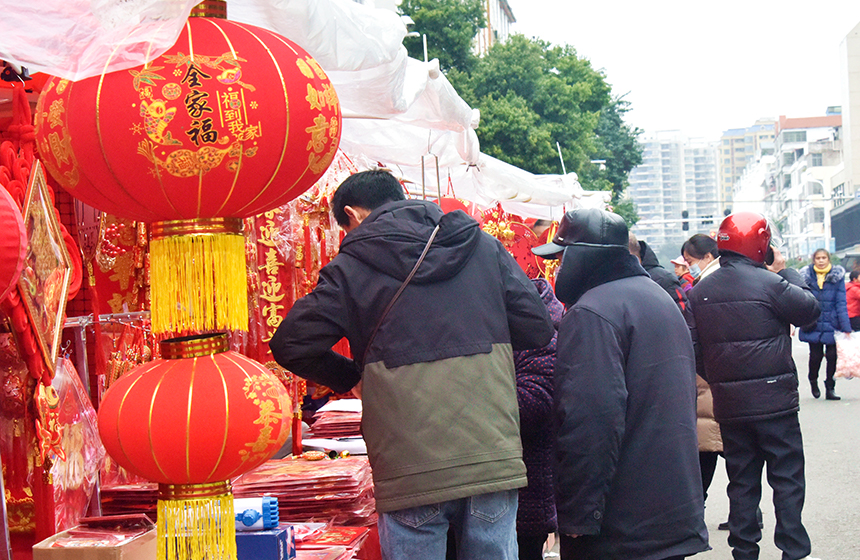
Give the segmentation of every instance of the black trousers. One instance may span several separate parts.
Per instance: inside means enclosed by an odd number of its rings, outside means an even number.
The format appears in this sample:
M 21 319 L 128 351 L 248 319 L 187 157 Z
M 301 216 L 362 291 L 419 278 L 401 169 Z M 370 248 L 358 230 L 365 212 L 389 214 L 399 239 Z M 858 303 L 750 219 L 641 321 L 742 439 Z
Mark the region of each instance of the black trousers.
M 587 545 L 589 542 L 598 537 L 591 535 L 582 536 L 575 538 L 566 535 L 560 534 L 560 560 L 580 560 L 584 558 L 583 549 L 583 545 Z M 686 556 L 671 556 L 660 560 L 683 560 Z M 633 557 L 625 560 L 635 560 Z
M 833 390 L 835 386 L 834 374 L 836 370 L 837 356 L 836 348 L 835 344 L 809 343 L 809 378 L 810 382 L 817 382 L 820 366 L 823 358 L 826 356 L 826 378 L 824 384 L 826 389 Z
M 860 331 L 860 316 L 856 316 L 854 317 L 850 317 L 849 320 L 853 331 Z
M 700 451 L 699 454 L 701 478 L 702 476 L 703 495 L 706 502 L 707 499 L 709 487 L 713 479 L 715 473 L 718 457 L 723 454 L 720 452 L 710 452 Z
M 517 538 L 519 554 L 519 560 L 543 560 L 543 548 L 548 537 L 548 533 L 541 536 L 527 535 L 522 535 L 518 534 Z
M 762 469 L 766 466 L 767 480 L 772 489 L 776 522 L 774 533 L 774 543 L 783 553 L 782 560 L 797 560 L 808 556 L 811 550 L 811 543 L 801 519 L 805 495 L 804 459 L 801 433 L 797 412 L 772 419 L 740 423 L 720 424 L 729 479 L 728 494 L 730 502 L 728 543 L 732 548 L 733 560 L 757 560 L 759 556 L 759 542 L 762 536 L 756 515 L 762 492 Z

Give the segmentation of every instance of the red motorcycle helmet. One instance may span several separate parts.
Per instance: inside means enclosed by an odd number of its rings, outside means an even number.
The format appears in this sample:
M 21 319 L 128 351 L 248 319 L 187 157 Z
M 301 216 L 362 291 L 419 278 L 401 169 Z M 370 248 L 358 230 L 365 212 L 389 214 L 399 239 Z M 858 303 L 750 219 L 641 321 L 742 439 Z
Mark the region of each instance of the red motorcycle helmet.
M 721 223 L 717 237 L 717 244 L 720 252 L 729 251 L 741 254 L 758 263 L 764 263 L 768 257 L 769 247 L 771 239 L 771 231 L 767 219 L 762 215 L 752 212 L 739 212 L 728 215 Z

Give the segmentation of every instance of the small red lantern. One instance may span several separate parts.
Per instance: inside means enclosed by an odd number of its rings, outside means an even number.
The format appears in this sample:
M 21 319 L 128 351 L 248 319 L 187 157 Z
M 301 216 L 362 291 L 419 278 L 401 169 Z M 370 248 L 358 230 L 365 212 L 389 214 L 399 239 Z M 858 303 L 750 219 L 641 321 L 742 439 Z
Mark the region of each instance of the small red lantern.
M 106 450 L 114 460 L 132 472 L 159 483 L 158 521 L 159 537 L 159 558 L 235 558 L 235 539 L 232 501 L 229 480 L 265 462 L 283 445 L 289 433 L 291 405 L 284 385 L 261 364 L 228 349 L 226 333 L 169 339 L 160 343 L 162 358 L 138 367 L 117 380 L 106 393 L 99 409 L 99 431 Z
M 3 226 L 0 230 L 0 301 L 3 301 L 11 290 L 16 284 L 22 270 L 27 251 L 27 238 L 22 216 L 17 204 L 4 187 L 0 184 L 0 222 Z
M 208 0 L 196 7 L 174 47 L 144 66 L 74 82 L 54 79 L 45 86 L 35 116 L 37 142 L 46 167 L 58 182 L 75 197 L 96 208 L 129 219 L 152 223 L 152 322 L 154 332 L 222 329 L 247 330 L 247 302 L 241 220 L 287 203 L 311 186 L 322 176 L 336 154 L 341 130 L 340 106 L 331 82 L 317 62 L 299 46 L 268 30 L 225 20 L 226 4 L 219 0 Z

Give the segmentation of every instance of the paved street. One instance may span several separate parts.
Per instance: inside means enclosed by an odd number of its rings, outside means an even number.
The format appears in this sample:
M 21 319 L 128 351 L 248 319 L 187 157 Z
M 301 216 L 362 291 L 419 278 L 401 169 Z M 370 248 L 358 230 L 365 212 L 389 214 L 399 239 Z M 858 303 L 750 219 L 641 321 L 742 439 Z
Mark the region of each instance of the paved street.
M 794 356 L 800 374 L 801 402 L 800 416 L 805 448 L 807 489 L 804 521 L 812 541 L 812 555 L 823 560 L 860 560 L 860 379 L 837 380 L 836 391 L 842 401 L 825 401 L 823 383 L 821 384 L 822 396 L 818 401 L 811 396 L 807 379 L 808 345 L 795 339 Z M 721 458 L 709 494 L 706 511 L 706 517 L 712 551 L 694 556 L 696 560 L 731 560 L 731 553 L 726 541 L 729 532 L 717 530 L 717 525 L 728 518 L 728 500 L 724 491 L 727 481 L 724 464 Z M 773 543 L 774 516 L 771 493 L 765 479 L 762 502 L 765 527 L 763 533 L 760 560 L 781 560 L 780 552 Z M 823 379 L 824 363 L 819 376 Z

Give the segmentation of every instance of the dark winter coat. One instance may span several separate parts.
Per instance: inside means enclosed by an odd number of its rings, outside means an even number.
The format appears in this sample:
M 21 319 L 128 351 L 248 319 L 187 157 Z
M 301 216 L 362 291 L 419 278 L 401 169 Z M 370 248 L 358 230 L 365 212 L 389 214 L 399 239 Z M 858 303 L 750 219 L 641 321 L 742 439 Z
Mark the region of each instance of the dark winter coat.
M 588 278 L 578 280 L 586 290 L 578 299 L 565 300 L 570 307 L 560 324 L 555 382 L 555 414 L 558 433 L 556 456 L 558 531 L 571 535 L 595 535 L 582 558 L 590 560 L 659 560 L 675 556 L 689 556 L 708 549 L 696 432 L 696 388 L 694 355 L 688 327 L 673 300 L 649 277 L 634 256 L 624 250 L 594 255 Z M 556 294 L 579 294 L 582 288 L 565 286 L 564 260 L 556 284 Z
M 688 294 L 689 306 L 694 322 L 693 337 L 697 347 L 697 371 L 711 386 L 715 418 L 719 423 L 748 421 L 776 417 L 798 411 L 799 405 L 797 373 L 791 350 L 790 324 L 798 326 L 816 321 L 820 312 L 818 303 L 797 271 L 785 269 L 776 274 L 739 253 L 721 252 L 719 268 L 697 283 Z
M 498 240 L 483 232 L 474 220 L 460 210 L 444 214 L 436 204 L 407 200 L 385 204 L 375 210 L 343 239 L 339 254 L 321 270 L 317 287 L 295 303 L 269 343 L 276 361 L 296 374 L 344 393 L 362 380 L 363 430 L 373 474 L 377 511 L 385 512 L 522 487 L 527 481 L 523 462 L 512 350 L 538 348 L 550 343 L 554 332 L 549 314 L 534 286 Z M 353 356 L 363 357 L 372 332 L 381 315 L 413 267 L 437 223 L 441 228 L 417 273 L 391 309 L 370 346 L 363 366 L 330 350 L 343 337 L 347 337 Z
M 802 269 L 801 273 L 806 283 L 820 304 L 821 312 L 817 322 L 811 328 L 805 327 L 800 330 L 799 337 L 800 341 L 831 345 L 835 344 L 834 331 L 848 332 L 852 331 L 847 309 L 845 279 L 845 271 L 843 267 L 834 264 L 824 279 L 823 288 L 819 288 L 816 273 L 811 264 Z
M 642 266 L 653 280 L 670 295 L 683 312 L 686 305 L 686 293 L 679 278 L 674 273 L 667 270 L 660 265 L 655 253 L 644 241 L 639 241 L 641 262 Z
M 528 486 L 520 489 L 517 517 L 517 535 L 543 536 L 555 531 L 557 527 L 552 471 L 552 452 L 555 436 L 552 426 L 553 386 L 553 376 L 556 360 L 557 337 L 553 336 L 549 345 L 539 349 L 514 352 L 514 357 L 523 449 L 523 457 L 527 470 Z M 533 281 L 549 311 L 555 326 L 561 321 L 564 310 L 563 306 L 556 298 L 551 286 L 542 277 Z

